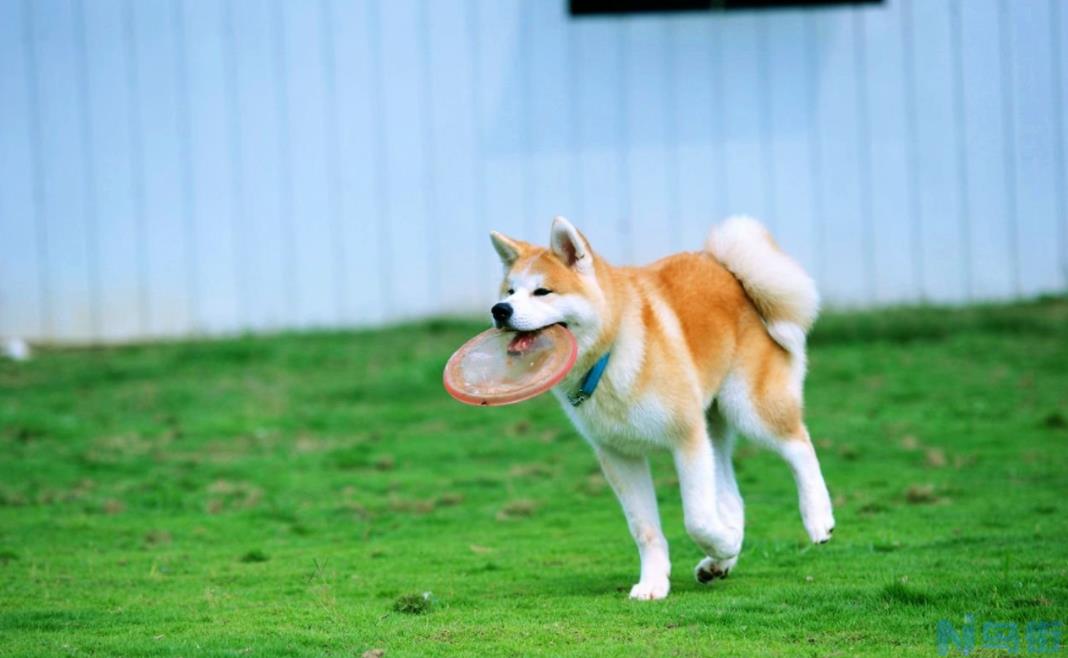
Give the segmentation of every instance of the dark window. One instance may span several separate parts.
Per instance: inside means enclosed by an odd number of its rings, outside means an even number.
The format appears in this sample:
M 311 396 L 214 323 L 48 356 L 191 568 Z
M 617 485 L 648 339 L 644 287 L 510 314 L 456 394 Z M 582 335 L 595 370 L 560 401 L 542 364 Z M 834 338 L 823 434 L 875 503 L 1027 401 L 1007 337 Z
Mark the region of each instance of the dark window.
M 883 0 L 569 0 L 570 13 L 574 16 L 662 12 L 725 10 L 748 9 L 764 9 L 788 7 L 800 7 L 863 4 L 879 4 Z

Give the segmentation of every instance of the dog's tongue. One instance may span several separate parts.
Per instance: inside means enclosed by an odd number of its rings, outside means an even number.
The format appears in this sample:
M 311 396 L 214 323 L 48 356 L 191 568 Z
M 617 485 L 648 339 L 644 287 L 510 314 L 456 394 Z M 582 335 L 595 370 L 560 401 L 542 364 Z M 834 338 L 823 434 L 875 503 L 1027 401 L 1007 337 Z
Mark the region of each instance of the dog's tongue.
M 538 329 L 534 331 L 523 331 L 517 332 L 515 336 L 510 342 L 507 348 L 508 352 L 515 354 L 522 353 L 528 350 L 533 344 L 538 333 Z

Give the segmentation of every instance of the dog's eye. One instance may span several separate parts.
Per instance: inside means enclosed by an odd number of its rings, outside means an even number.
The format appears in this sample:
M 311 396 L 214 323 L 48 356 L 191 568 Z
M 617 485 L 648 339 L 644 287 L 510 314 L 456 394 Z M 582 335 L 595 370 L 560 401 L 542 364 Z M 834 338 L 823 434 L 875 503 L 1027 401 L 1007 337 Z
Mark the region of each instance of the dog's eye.
M 537 288 L 533 293 L 534 296 L 543 296 L 551 294 L 551 290 L 543 288 Z
M 515 292 L 515 290 L 511 288 L 507 290 L 507 294 L 509 295 L 513 295 Z

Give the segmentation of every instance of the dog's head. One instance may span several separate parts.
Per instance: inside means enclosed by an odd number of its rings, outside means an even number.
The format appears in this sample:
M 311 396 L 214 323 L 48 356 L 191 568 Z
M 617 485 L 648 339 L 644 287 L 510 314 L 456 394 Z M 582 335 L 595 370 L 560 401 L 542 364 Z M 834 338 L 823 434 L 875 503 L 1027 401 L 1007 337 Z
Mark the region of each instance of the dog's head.
M 505 269 L 500 291 L 500 298 L 490 311 L 496 327 L 522 331 L 532 331 L 557 323 L 565 324 L 578 337 L 595 336 L 600 329 L 606 299 L 597 278 L 596 257 L 584 236 L 566 219 L 558 216 L 552 223 L 549 248 L 540 247 L 493 232 L 490 237 Z

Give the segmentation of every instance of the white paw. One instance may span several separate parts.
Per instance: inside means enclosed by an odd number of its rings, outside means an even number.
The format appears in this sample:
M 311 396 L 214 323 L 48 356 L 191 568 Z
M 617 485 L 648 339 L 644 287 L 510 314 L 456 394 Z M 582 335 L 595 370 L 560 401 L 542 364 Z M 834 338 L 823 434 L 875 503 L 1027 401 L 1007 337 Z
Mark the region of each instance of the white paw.
M 832 511 L 830 501 L 823 503 L 808 506 L 802 513 L 802 521 L 811 540 L 815 543 L 825 543 L 831 539 L 835 526 L 835 522 Z
M 694 573 L 696 579 L 699 583 L 706 584 L 714 580 L 726 578 L 737 563 L 738 555 L 730 558 L 720 560 L 707 557 L 701 560 L 695 568 Z
M 667 578 L 656 580 L 644 580 L 634 585 L 630 591 L 629 598 L 636 600 L 658 600 L 666 598 L 670 589 L 670 585 Z

